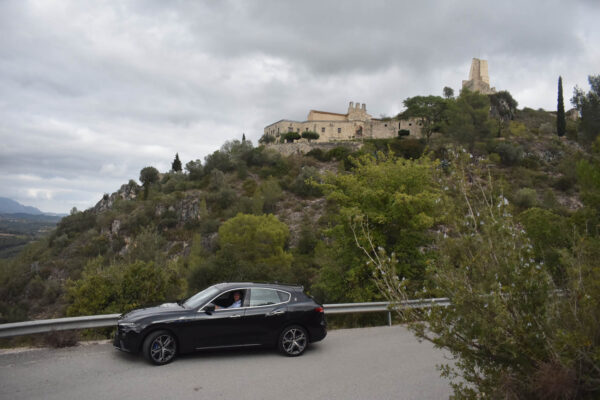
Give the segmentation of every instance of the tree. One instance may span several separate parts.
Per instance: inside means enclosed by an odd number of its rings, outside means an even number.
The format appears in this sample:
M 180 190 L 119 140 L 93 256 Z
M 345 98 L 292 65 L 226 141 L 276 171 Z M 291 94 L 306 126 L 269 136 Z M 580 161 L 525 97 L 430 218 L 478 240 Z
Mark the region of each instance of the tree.
M 182 170 L 182 164 L 179 158 L 178 154 L 177 152 L 174 160 L 172 163 L 172 171 L 177 172 L 181 172 Z
M 288 133 L 281 135 L 281 139 L 282 143 L 284 141 L 289 143 L 293 143 L 294 140 L 297 140 L 301 138 L 301 136 L 299 133 L 295 132 L 288 132 Z
M 320 135 L 318 133 L 311 131 L 306 131 L 302 133 L 301 137 L 306 139 L 310 142 L 311 140 L 315 140 L 319 139 Z
M 563 77 L 559 76 L 558 83 L 558 88 L 557 111 L 557 133 L 559 137 L 565 136 L 566 131 L 566 123 L 564 105 L 563 95 L 562 78 Z
M 152 184 L 157 182 L 159 178 L 159 173 L 157 169 L 151 166 L 143 168 L 140 172 L 140 176 L 139 179 L 142 183 L 144 187 L 144 198 L 147 198 L 149 187 Z
M 600 241 L 596 238 L 577 237 L 573 251 L 563 249 L 560 253 L 566 267 L 566 282 L 557 287 L 545 263 L 539 260 L 521 225 L 514 221 L 510 205 L 486 174 L 469 163 L 466 153 L 453 151 L 452 168 L 443 184 L 456 201 L 446 211 L 449 218 L 435 245 L 438 254 L 429 263 L 422 297 L 447 297 L 451 304 L 446 307 L 434 307 L 420 311 L 400 308 L 397 303 L 407 298 L 406 284 L 395 274 L 397 258 L 374 246 L 369 230 L 357 230 L 357 244 L 369 258 L 377 285 L 403 316 L 414 322 L 408 326 L 419 336 L 448 351 L 454 356 L 454 363 L 442 367 L 442 375 L 453 380 L 455 398 L 466 399 L 494 398 L 511 399 L 582 399 L 595 398 L 600 388 L 600 327 L 597 323 L 600 313 L 600 269 L 594 267 L 600 254 Z
M 70 304 L 67 310 L 67 316 L 84 315 L 89 315 L 124 312 L 146 305 L 150 305 L 179 298 L 185 292 L 186 284 L 174 261 L 163 266 L 152 261 L 148 262 L 139 260 L 126 264 L 122 263 L 106 265 L 105 260 L 100 257 L 90 260 L 85 266 L 81 279 L 74 281 L 69 280 L 66 284 L 66 294 Z
M 336 226 L 326 231 L 328 237 L 327 246 L 316 246 L 317 257 L 322 265 L 318 287 L 325 295 L 327 301 L 368 301 L 380 298 L 371 281 L 371 270 L 364 265 L 364 255 L 356 249 L 352 226 L 357 219 L 367 222 L 376 244 L 394 251 L 399 261 L 396 267 L 396 273 L 414 283 L 414 287 L 420 286 L 425 271 L 426 249 L 431 240 L 430 231 L 440 216 L 438 212 L 440 193 L 435 182 L 434 172 L 436 164 L 425 157 L 414 160 L 408 160 L 381 153 L 366 155 L 352 160 L 354 167 L 349 174 L 327 175 L 321 187 L 326 194 L 328 200 L 337 210 Z
M 489 137 L 492 130 L 489 117 L 490 111 L 490 100 L 489 96 L 463 89 L 456 101 L 449 101 L 444 114 L 444 131 L 457 140 L 463 143 L 467 143 L 471 145 L 477 140 Z
M 204 176 L 204 172 L 203 167 L 201 160 L 192 160 L 192 161 L 187 162 L 185 167 L 188 172 L 190 181 L 191 180 L 199 180 Z
M 600 132 L 600 75 L 588 76 L 588 81 L 590 85 L 591 89 L 586 95 L 580 87 L 575 87 L 573 96 L 571 102 L 578 111 L 580 113 L 581 119 L 579 128 L 583 136 L 584 141 L 591 143 L 594 141 Z
M 440 123 L 443 121 L 444 113 L 447 107 L 447 101 L 438 96 L 416 96 L 411 98 L 407 98 L 403 103 L 406 108 L 406 110 L 397 116 L 402 119 L 413 118 L 421 119 L 422 125 L 422 131 L 428 142 L 434 130 L 439 128 Z
M 289 237 L 289 228 L 272 214 L 258 216 L 241 213 L 227 221 L 219 228 L 219 249 L 216 254 L 216 260 L 223 270 L 223 279 L 235 281 L 288 281 L 291 275 L 291 269 L 292 255 L 284 249 Z
M 276 138 L 273 135 L 265 133 L 259 140 L 259 143 L 262 144 L 269 144 L 275 142 Z
M 490 113 L 493 117 L 497 118 L 500 122 L 498 133 L 498 137 L 500 137 L 502 131 L 509 126 L 511 120 L 513 120 L 516 112 L 518 104 L 517 102 L 508 91 L 501 91 L 496 93 L 489 95 L 490 104 L 491 108 Z
M 157 169 L 151 166 L 143 168 L 140 172 L 140 175 L 139 179 L 145 187 L 149 185 L 157 182 L 159 178 L 159 173 Z
M 446 86 L 446 87 L 443 88 L 443 94 L 446 99 L 450 99 L 454 97 L 454 90 L 451 88 Z

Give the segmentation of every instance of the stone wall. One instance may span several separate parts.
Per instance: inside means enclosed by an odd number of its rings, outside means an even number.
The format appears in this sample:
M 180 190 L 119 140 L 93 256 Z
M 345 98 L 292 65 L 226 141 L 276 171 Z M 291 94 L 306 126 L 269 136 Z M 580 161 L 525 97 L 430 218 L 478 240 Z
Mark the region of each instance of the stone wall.
M 276 151 L 283 155 L 287 156 L 295 154 L 305 154 L 314 149 L 320 149 L 325 152 L 340 146 L 348 148 L 352 151 L 356 151 L 362 147 L 362 143 L 356 142 L 328 143 L 321 143 L 302 141 L 299 142 L 282 144 L 270 144 L 265 147 Z

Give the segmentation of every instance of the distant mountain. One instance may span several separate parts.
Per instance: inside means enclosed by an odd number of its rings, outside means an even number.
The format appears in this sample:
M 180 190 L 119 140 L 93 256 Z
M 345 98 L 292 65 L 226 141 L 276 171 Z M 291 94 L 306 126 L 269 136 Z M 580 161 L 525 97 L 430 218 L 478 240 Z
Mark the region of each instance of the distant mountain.
M 11 214 L 20 213 L 36 215 L 45 214 L 38 209 L 34 207 L 29 206 L 25 206 L 11 199 L 3 197 L 0 197 L 0 214 Z

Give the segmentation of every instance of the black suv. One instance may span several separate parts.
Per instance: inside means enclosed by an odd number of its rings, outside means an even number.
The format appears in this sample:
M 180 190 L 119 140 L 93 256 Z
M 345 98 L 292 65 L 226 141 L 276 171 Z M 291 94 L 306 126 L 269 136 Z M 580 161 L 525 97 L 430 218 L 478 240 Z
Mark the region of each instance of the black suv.
M 159 365 L 169 363 L 179 353 L 184 353 L 202 349 L 212 349 L 229 347 L 276 346 L 286 356 L 299 356 L 305 351 L 309 343 L 322 340 L 326 335 L 326 324 L 323 307 L 303 292 L 303 287 L 277 284 L 242 283 L 221 283 L 207 288 L 183 302 L 162 304 L 156 307 L 134 310 L 124 315 L 119 319 L 117 332 L 114 340 L 114 346 L 123 351 L 134 352 L 142 351 L 144 355 L 151 363 Z

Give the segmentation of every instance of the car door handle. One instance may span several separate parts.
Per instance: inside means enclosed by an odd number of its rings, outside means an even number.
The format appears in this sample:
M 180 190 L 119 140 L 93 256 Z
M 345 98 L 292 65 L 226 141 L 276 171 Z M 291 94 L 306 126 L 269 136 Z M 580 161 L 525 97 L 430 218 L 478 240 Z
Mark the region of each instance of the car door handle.
M 283 310 L 276 310 L 271 312 L 270 313 L 266 315 L 269 316 L 273 316 L 283 314 L 286 312 Z
M 240 318 L 241 316 L 241 314 L 235 314 L 233 315 L 232 315 L 228 318 Z

